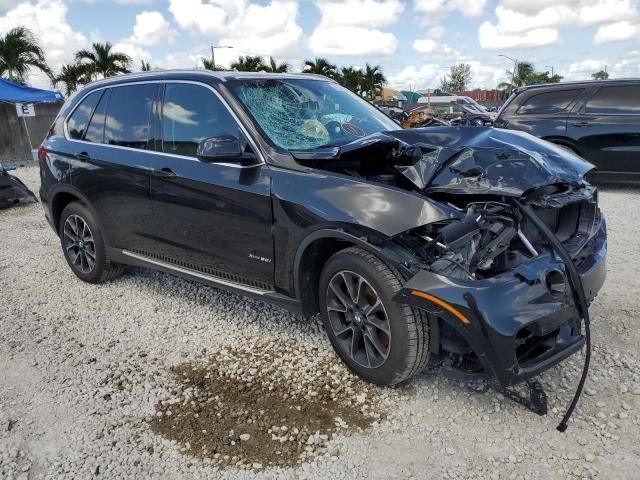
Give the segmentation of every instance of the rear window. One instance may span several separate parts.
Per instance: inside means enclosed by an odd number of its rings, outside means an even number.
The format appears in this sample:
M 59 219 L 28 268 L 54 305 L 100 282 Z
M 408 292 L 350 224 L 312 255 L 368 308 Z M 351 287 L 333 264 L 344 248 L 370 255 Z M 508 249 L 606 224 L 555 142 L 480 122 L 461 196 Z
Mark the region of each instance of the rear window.
M 587 103 L 584 110 L 586 114 L 603 115 L 640 115 L 640 85 L 629 85 L 627 86 L 610 86 L 600 88 Z
M 81 101 L 70 117 L 67 122 L 67 130 L 70 138 L 80 140 L 82 139 L 86 131 L 89 120 L 102 94 L 102 91 L 97 91 L 91 93 Z
M 85 141 L 96 143 L 102 143 L 104 138 L 104 131 L 106 107 L 108 103 L 110 92 L 106 91 L 100 100 L 92 116 L 84 138 Z
M 525 100 L 521 106 L 517 109 L 517 114 L 551 114 L 565 111 L 584 89 L 572 89 L 570 90 L 563 90 L 551 91 L 534 95 Z
M 156 84 L 137 84 L 111 88 L 111 94 L 105 119 L 104 134 L 104 143 L 132 148 L 146 149 L 149 136 L 149 123 Z

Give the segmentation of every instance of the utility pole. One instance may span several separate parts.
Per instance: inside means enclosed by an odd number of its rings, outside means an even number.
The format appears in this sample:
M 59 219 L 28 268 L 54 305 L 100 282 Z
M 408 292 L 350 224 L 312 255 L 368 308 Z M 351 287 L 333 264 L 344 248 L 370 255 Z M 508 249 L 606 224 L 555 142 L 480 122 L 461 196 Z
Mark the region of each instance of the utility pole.
M 514 65 L 512 73 L 511 85 L 509 91 L 509 96 L 512 93 L 515 82 L 517 68 L 518 64 L 518 60 L 503 54 L 501 54 L 497 55 L 508 59 L 514 62 Z
M 214 46 L 212 44 L 211 49 L 211 57 L 213 69 L 216 70 L 215 57 L 215 49 L 229 48 L 233 48 L 232 46 L 228 46 L 224 45 Z
M 555 76 L 554 75 L 554 66 L 550 66 L 548 65 L 544 67 L 546 68 L 550 68 L 551 70 L 551 77 Z

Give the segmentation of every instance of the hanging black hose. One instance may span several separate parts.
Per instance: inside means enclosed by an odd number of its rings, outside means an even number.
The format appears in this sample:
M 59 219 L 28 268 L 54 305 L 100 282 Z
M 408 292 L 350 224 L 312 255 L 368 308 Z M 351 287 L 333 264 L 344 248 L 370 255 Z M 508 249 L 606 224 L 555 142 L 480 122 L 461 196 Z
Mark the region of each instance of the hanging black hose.
M 586 345 L 585 360 L 582 374 L 573 399 L 570 405 L 557 428 L 558 431 L 563 432 L 567 429 L 567 424 L 576 407 L 584 387 L 587 378 L 591 354 L 590 320 L 588 307 L 581 278 L 575 266 L 571 257 L 562 244 L 546 225 L 538 217 L 530 206 L 522 204 L 515 199 L 514 202 L 525 216 L 538 228 L 554 250 L 558 253 L 566 267 L 570 284 L 577 310 L 584 320 L 585 330 L 585 341 Z

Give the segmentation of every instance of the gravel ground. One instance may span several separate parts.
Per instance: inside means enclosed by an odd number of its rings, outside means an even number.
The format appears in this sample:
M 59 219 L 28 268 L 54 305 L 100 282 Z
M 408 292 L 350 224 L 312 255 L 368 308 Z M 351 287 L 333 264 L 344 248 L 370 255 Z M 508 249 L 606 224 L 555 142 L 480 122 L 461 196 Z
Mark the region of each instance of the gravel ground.
M 413 478 L 637 478 L 640 465 L 640 363 L 638 326 L 640 278 L 640 191 L 607 189 L 601 193 L 601 204 L 609 223 L 609 277 L 592 308 L 594 353 L 588 385 L 567 434 L 554 430 L 574 391 L 583 361 L 581 353 L 541 377 L 549 396 L 550 415 L 538 417 L 493 392 L 478 394 L 458 383 L 426 373 L 399 390 L 370 387 L 351 376 L 334 357 L 318 319 L 305 320 L 268 305 L 163 274 L 135 268 L 116 280 L 98 287 L 82 283 L 71 273 L 38 204 L 0 211 L 0 479 L 67 478 Z M 37 169 L 24 168 L 17 173 L 36 192 L 39 185 Z M 220 441 L 221 428 L 230 429 Z M 295 407 L 306 408 L 299 416 Z

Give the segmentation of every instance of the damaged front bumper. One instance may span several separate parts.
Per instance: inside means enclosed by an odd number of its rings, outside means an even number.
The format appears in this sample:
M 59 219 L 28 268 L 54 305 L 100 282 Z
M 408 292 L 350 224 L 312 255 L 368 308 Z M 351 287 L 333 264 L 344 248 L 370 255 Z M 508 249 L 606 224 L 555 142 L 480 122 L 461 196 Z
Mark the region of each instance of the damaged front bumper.
M 484 374 L 493 376 L 502 387 L 518 384 L 552 367 L 582 348 L 585 342 L 580 317 L 562 261 L 552 253 L 544 253 L 521 264 L 513 270 L 489 279 L 477 280 L 464 280 L 442 276 L 423 269 L 411 278 L 397 295 L 394 300 L 425 310 L 453 329 L 467 344 Z M 588 302 L 592 301 L 602 286 L 606 276 L 606 224 L 604 218 L 600 217 L 600 225 L 591 241 L 589 254 L 577 266 Z

